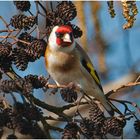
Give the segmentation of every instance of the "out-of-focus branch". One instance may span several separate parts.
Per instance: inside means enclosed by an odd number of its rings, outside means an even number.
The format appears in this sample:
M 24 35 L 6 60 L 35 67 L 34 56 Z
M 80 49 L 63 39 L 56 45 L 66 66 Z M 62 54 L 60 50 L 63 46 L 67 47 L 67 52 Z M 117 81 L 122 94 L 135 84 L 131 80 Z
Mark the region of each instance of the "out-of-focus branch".
M 123 89 L 130 88 L 135 86 L 140 85 L 140 82 L 138 81 L 136 82 L 131 82 L 127 84 L 123 85 L 122 85 L 119 87 L 110 91 L 107 93 L 106 94 L 107 98 L 108 97 L 114 93 L 118 92 Z
M 100 23 L 101 23 L 99 19 L 100 6 L 101 6 L 99 1 L 97 2 L 93 1 L 95 2 L 90 2 L 92 15 L 92 19 L 94 24 L 95 34 L 95 40 L 94 40 L 97 46 L 98 53 L 98 57 L 99 63 L 98 61 L 99 65 L 99 71 L 103 74 L 105 74 L 107 70 L 105 60 L 105 55 L 106 43 L 102 36 L 100 26 L 101 26 Z
M 82 46 L 85 50 L 89 49 L 87 47 L 87 35 L 86 22 L 84 8 L 84 1 L 75 1 L 75 5 L 77 9 L 77 16 L 79 24 L 83 32 L 84 33 L 80 39 Z

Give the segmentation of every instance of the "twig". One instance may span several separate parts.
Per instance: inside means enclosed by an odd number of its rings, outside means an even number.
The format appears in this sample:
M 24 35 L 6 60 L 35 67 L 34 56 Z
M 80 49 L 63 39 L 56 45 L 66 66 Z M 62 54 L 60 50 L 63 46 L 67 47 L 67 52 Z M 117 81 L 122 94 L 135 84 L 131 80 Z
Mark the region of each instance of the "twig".
M 36 26 L 28 33 L 30 34 L 34 32 L 37 27 Z
M 136 82 L 138 82 L 140 78 L 140 74 L 135 81 Z
M 57 121 L 61 122 L 59 121 L 66 122 L 67 122 L 67 120 L 61 117 L 55 118 L 51 116 L 45 116 L 44 118 L 47 120 Z M 80 119 L 74 118 L 74 122 L 78 122 L 79 123 L 83 121 Z M 129 114 L 130 116 L 130 113 Z M 71 120 L 72 122 L 72 119 Z
M 63 132 L 63 129 L 59 127 L 54 126 L 47 124 L 49 125 L 49 129 L 51 129 L 55 131 L 62 132 Z
M 30 43 L 19 39 L 14 36 L 0 36 L 0 38 L 5 38 L 3 39 L 10 38 L 17 41 L 24 43 L 28 45 L 30 45 Z
M 77 103 L 73 104 L 71 104 L 63 106 L 62 109 L 63 111 L 71 108 L 77 106 Z M 79 105 L 83 105 L 88 104 L 88 102 L 80 102 Z
M 43 10 L 46 15 L 47 13 L 47 11 L 42 4 L 38 1 L 35 2 L 38 3 L 41 7 Z
M 35 16 L 34 15 L 29 9 L 28 12 L 29 12 L 31 16 Z
M 3 22 L 8 30 L 9 32 L 10 28 L 9 30 L 9 25 L 1 15 L 0 18 Z
M 114 89 L 110 91 L 107 93 L 106 94 L 107 98 L 108 97 L 114 93 L 115 93 L 121 90 L 122 89 L 130 87 L 134 87 L 135 86 L 140 85 L 140 82 L 133 82 L 135 83 L 131 82 L 125 85 L 122 85 L 116 89 Z
M 9 32 L 8 35 L 4 36 L 6 37 L 0 42 L 4 42 L 6 39 L 6 42 L 9 36 L 10 36 L 11 32 Z
M 48 123 L 46 121 L 44 117 L 42 117 L 41 121 L 44 128 L 46 134 L 46 138 L 49 139 L 51 139 L 51 134 L 50 136 L 49 128 L 50 128 Z
M 66 115 L 67 114 L 63 113 L 64 109 L 61 107 L 57 107 L 50 105 L 47 104 L 34 97 L 33 95 L 30 95 L 31 100 L 35 103 L 33 104 L 37 104 L 36 105 L 41 107 L 51 112 L 52 112 L 61 117 L 63 117 L 68 120 L 71 120 L 71 117 Z
M 18 30 L 18 31 L 15 36 L 16 38 L 18 36 L 21 31 L 22 30 Z
M 53 4 L 51 0 L 50 5 L 52 13 L 53 11 Z
M 133 104 L 134 103 L 128 102 L 130 101 L 120 100 L 109 98 L 110 100 L 123 104 L 125 107 L 125 114 L 128 110 L 136 119 L 138 119 L 136 115 L 134 114 L 136 113 L 134 113 L 130 110 L 126 104 L 126 103 L 130 104 L 135 107 Z M 140 111 L 138 108 L 137 109 Z
M 18 31 L 18 29 L 10 30 L 4 29 L 6 30 L 0 30 L 0 33 L 7 32 L 11 32 Z

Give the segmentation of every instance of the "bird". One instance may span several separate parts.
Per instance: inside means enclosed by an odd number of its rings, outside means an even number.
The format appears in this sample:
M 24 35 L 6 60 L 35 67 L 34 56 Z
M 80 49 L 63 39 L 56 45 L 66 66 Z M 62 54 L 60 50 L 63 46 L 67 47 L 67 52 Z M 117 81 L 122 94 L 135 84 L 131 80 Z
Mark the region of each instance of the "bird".
M 113 116 L 114 114 L 114 105 L 107 99 L 105 95 L 98 75 L 89 57 L 85 51 L 75 40 L 71 26 L 67 25 L 56 25 L 52 30 L 49 36 L 48 41 L 48 45 L 47 45 L 44 58 L 45 58 L 45 63 L 47 71 L 56 83 L 58 85 L 68 85 L 69 83 L 73 83 L 80 87 L 86 94 L 92 96 L 101 102 L 101 103 L 110 115 Z

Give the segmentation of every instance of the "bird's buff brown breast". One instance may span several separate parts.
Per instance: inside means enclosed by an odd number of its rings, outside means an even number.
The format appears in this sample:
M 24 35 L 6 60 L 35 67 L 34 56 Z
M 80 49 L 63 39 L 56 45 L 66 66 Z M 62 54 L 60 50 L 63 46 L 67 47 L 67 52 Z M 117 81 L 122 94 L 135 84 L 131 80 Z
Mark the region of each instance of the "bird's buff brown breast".
M 67 72 L 75 69 L 76 65 L 78 65 L 77 61 L 75 60 L 77 60 L 76 57 L 78 56 L 74 56 L 74 55 L 70 53 L 68 54 L 69 53 L 59 52 L 51 53 L 49 49 L 48 49 L 45 54 L 46 68 L 47 66 L 48 71 L 63 72 L 61 73 L 66 72 Z M 49 50 L 49 54 L 48 52 Z

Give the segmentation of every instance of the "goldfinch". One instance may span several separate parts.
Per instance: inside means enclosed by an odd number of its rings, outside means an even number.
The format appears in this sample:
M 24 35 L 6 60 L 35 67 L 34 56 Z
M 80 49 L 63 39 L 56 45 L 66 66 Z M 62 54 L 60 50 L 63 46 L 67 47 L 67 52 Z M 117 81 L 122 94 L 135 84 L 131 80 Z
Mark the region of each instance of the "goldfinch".
M 45 56 L 46 67 L 48 72 L 54 80 L 55 81 L 57 85 L 66 85 L 70 83 L 73 83 L 77 85 L 88 95 L 90 95 L 94 97 L 101 102 L 101 103 L 109 113 L 112 117 L 114 115 L 114 111 L 113 106 L 106 98 L 103 91 L 99 78 L 96 72 L 90 59 L 86 53 L 75 40 L 73 34 L 72 29 L 70 26 L 66 25 L 62 25 L 60 26 L 55 26 L 50 34 L 48 41 L 48 45 L 46 49 Z

